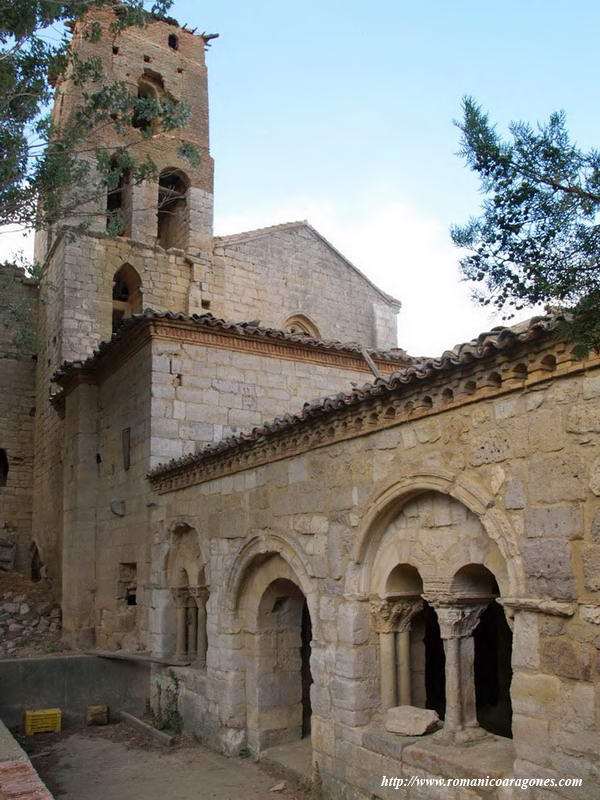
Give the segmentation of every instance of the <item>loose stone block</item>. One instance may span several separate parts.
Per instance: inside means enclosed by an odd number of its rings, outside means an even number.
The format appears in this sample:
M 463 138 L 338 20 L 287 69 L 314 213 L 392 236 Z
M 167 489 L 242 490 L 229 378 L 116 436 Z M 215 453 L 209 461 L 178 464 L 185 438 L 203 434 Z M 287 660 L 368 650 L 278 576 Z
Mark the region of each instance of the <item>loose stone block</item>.
M 385 727 L 388 731 L 405 736 L 421 736 L 437 728 L 439 721 L 439 716 L 436 711 L 428 709 L 417 708 L 412 706 L 399 706 L 387 709 L 385 720 Z

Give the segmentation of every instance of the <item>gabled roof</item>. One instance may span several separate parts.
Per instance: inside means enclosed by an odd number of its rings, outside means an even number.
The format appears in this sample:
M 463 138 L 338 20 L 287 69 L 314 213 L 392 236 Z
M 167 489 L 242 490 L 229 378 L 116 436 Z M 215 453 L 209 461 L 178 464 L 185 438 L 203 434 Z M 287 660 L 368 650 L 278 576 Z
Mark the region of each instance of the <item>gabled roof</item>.
M 382 297 L 385 302 L 400 309 L 401 301 L 384 292 L 375 284 L 357 267 L 351 262 L 333 245 L 306 220 L 289 222 L 230 235 L 214 237 L 214 246 L 242 243 L 274 234 L 280 232 L 289 231 L 303 228 L 309 231 Z

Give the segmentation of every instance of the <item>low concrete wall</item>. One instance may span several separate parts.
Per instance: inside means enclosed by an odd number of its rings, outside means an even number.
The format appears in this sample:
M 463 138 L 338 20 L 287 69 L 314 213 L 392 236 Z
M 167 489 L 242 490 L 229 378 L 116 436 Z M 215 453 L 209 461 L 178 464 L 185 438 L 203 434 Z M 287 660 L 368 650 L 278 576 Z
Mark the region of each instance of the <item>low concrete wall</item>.
M 70 655 L 0 660 L 0 718 L 7 726 L 22 728 L 24 710 L 56 707 L 62 710 L 64 725 L 83 720 L 86 707 L 90 705 L 106 704 L 112 713 L 123 710 L 139 714 L 143 712 L 150 693 L 150 665 L 146 663 L 112 659 L 88 655 Z

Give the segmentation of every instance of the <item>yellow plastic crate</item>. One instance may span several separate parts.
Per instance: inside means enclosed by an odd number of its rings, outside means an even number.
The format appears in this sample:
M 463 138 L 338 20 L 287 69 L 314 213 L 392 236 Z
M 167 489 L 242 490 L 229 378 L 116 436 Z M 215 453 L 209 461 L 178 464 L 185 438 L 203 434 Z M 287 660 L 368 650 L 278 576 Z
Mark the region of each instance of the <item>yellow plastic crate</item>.
M 57 708 L 51 709 L 44 709 L 29 711 L 25 711 L 25 734 L 30 735 L 41 732 L 61 732 L 61 710 Z

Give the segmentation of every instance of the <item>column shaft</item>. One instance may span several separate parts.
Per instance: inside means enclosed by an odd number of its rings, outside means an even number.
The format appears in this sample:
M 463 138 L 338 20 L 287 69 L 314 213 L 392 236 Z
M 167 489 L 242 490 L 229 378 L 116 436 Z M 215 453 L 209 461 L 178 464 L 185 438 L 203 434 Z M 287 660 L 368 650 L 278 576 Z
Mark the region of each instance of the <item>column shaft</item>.
M 461 727 L 462 715 L 461 681 L 460 668 L 460 650 L 459 639 L 455 637 L 444 639 L 445 661 L 446 705 L 444 724 L 444 730 L 451 731 L 456 731 Z
M 207 624 L 206 601 L 203 599 L 198 606 L 197 633 L 197 651 L 196 660 L 199 667 L 206 667 L 207 641 Z
M 409 629 L 398 632 L 396 637 L 397 655 L 397 663 L 398 669 L 397 673 L 398 681 L 398 699 L 399 705 L 412 705 L 412 699 L 411 674 L 410 651 L 410 627 Z
M 187 653 L 189 660 L 193 661 L 196 657 L 197 637 L 197 624 L 198 612 L 194 601 L 193 605 L 188 606 L 187 613 L 189 618 L 188 631 L 188 653 Z
M 381 688 L 381 701 L 383 710 L 396 706 L 396 670 L 395 633 L 393 632 L 382 632 L 379 634 L 380 646 L 380 662 L 381 676 L 380 680 Z
M 176 640 L 175 659 L 182 661 L 186 658 L 186 607 L 183 603 L 176 606 Z

